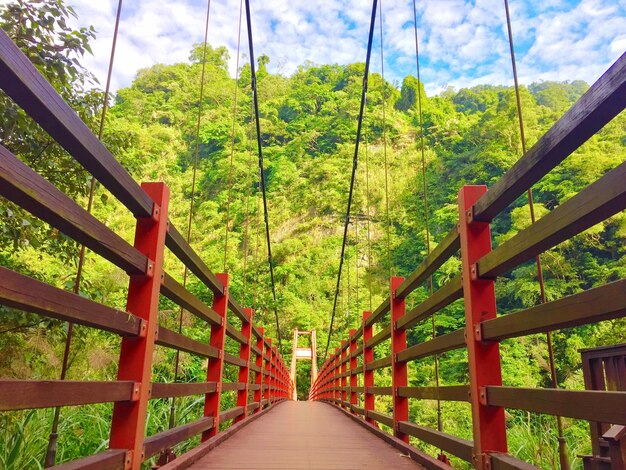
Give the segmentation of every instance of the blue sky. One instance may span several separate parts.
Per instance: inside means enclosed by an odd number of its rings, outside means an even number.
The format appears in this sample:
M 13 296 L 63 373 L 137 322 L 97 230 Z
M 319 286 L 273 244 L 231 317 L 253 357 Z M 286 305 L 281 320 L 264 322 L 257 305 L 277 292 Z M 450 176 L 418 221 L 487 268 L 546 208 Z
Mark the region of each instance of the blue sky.
M 519 76 L 522 83 L 544 80 L 567 80 L 582 79 L 593 83 L 626 49 L 626 0 L 510 0 Z M 429 93 L 437 93 L 451 86 L 458 88 L 482 84 L 512 84 L 511 69 L 506 33 L 503 0 L 417 0 L 422 77 Z M 265 53 L 271 57 L 270 70 L 288 75 L 304 62 L 344 64 L 364 60 L 371 5 L 371 0 L 251 0 L 256 54 Z M 125 0 L 114 72 L 114 89 L 129 85 L 138 69 L 158 63 L 172 63 L 187 60 L 192 43 L 202 41 L 206 0 Z M 412 0 L 382 0 L 385 73 L 387 79 L 400 81 L 406 74 L 415 74 L 415 54 Z M 84 63 L 104 82 L 117 0 L 68 0 L 76 8 L 81 25 L 94 24 L 99 36 L 93 45 L 94 55 L 86 58 Z M 209 42 L 214 45 L 225 45 L 231 52 L 231 71 L 234 75 L 240 0 L 211 0 Z M 379 25 L 372 60 L 372 71 L 381 71 Z M 248 52 L 245 29 L 242 33 L 242 53 Z

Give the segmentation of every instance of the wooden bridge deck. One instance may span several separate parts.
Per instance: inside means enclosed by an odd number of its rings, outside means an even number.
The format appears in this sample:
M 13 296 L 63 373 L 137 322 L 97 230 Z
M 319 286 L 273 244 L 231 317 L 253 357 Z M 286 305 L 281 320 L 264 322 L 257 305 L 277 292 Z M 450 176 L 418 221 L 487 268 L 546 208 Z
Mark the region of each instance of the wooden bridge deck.
M 340 470 L 353 469 L 419 469 L 423 468 L 391 446 L 346 416 L 340 411 L 324 403 L 307 401 L 286 401 L 245 427 L 189 468 L 196 469 L 291 469 L 295 470 L 308 469 Z

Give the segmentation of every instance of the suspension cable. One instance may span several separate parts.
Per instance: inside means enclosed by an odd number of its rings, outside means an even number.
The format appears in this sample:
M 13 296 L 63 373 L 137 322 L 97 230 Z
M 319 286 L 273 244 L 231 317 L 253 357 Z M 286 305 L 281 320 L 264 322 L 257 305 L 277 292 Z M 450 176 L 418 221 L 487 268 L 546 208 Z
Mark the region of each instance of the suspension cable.
M 424 219 L 426 231 L 426 244 L 427 256 L 430 255 L 430 230 L 428 200 L 428 192 L 426 172 L 425 149 L 424 137 L 425 131 L 423 116 L 421 85 L 419 46 L 417 23 L 417 15 L 416 0 L 413 0 L 414 32 L 416 60 L 416 69 L 418 84 L 418 94 L 417 98 L 420 133 L 420 144 L 423 198 L 424 215 Z M 437 421 L 438 431 L 442 431 L 443 427 L 442 422 L 441 400 L 437 399 Z M 438 355 L 434 354 L 435 385 L 439 388 L 439 366 Z M 431 336 L 433 340 L 436 336 L 436 314 L 431 315 Z M 429 282 L 429 296 L 432 296 L 434 291 L 433 284 L 433 277 L 431 273 L 428 280 Z
M 327 356 L 333 331 L 334 321 L 336 311 L 339 288 L 346 247 L 347 235 L 350 219 L 350 211 L 352 203 L 355 179 L 358 162 L 358 153 L 361 134 L 363 117 L 367 91 L 370 61 L 378 0 L 373 0 L 366 59 L 363 79 L 363 83 L 358 121 L 356 138 L 348 200 L 340 259 L 338 274 L 335 292 L 333 308 L 330 325 L 327 343 L 323 361 Z
M 263 201 L 268 260 L 274 311 L 279 348 L 282 354 L 282 341 L 277 310 L 277 303 L 271 246 L 269 224 L 266 190 L 266 183 L 265 179 L 260 126 L 258 102 L 258 97 L 252 32 L 251 19 L 249 0 L 245 0 L 249 49 L 250 56 L 251 76 L 251 85 L 253 100 L 257 138 L 258 156 L 262 197 Z
M 229 170 L 226 214 L 225 237 L 224 247 L 223 272 L 227 272 L 227 264 L 228 242 L 230 219 L 230 212 L 232 188 L 233 166 L 233 161 L 235 146 L 236 113 L 237 111 L 237 96 L 239 76 L 240 43 L 241 39 L 241 26 L 243 1 L 240 0 L 239 20 L 237 46 L 236 69 L 234 92 L 234 100 L 233 104 L 231 138 L 231 148 L 229 160 Z M 245 255 L 244 257 L 244 278 L 245 276 Z
M 522 155 L 526 155 L 526 143 L 523 120 L 520 92 L 516 63 L 511 21 L 508 0 L 504 0 L 505 12 L 506 18 L 511 61 L 515 92 L 521 144 L 522 148 Z M 556 416 L 558 435 L 558 444 L 560 464 L 562 470 L 570 469 L 563 429 L 562 417 L 558 415 Z M 558 388 L 558 382 L 556 373 L 552 337 L 551 331 L 546 333 L 552 388 Z M 546 302 L 544 279 L 540 255 L 535 256 L 537 271 L 538 283 L 540 290 L 540 300 L 542 304 Z M 527 194 L 529 205 L 531 224 L 535 223 L 535 215 L 532 188 L 528 188 Z
M 371 220 L 370 195 L 369 184 L 369 164 L 368 149 L 367 132 L 364 136 L 365 162 L 366 178 L 366 206 L 367 228 L 367 247 L 368 269 L 368 276 L 367 276 L 369 299 L 369 310 L 371 313 L 373 307 L 372 298 L 372 260 L 371 237 L 371 226 L 370 228 Z
M 379 9 L 380 7 L 379 27 L 380 31 L 380 54 L 381 66 L 382 88 L 382 109 L 383 131 L 383 151 L 384 165 L 385 187 L 385 211 L 386 219 L 387 253 L 388 273 L 390 278 L 394 273 L 394 269 L 392 261 L 390 223 L 389 194 L 389 176 L 387 152 L 386 119 L 386 99 L 385 95 L 386 89 L 386 84 L 384 76 L 384 56 L 383 33 L 383 9 L 382 0 L 380 1 Z
M 116 16 L 107 73 L 98 133 L 98 140 L 102 140 L 109 103 L 109 98 L 113 67 L 122 8 L 123 0 L 119 0 L 116 12 Z M 58 425 L 60 417 L 60 411 L 61 407 L 55 407 L 52 425 L 45 457 L 45 466 L 50 467 L 55 464 L 58 434 Z M 60 380 L 65 380 L 66 375 L 69 367 L 69 357 L 74 328 L 74 322 L 68 322 L 68 329 L 65 343 L 60 376 Z M 86 248 L 84 244 L 80 248 L 76 276 L 73 291 L 75 294 L 79 294 L 82 281 L 82 277 L 85 260 Z M 96 180 L 92 175 L 88 195 L 87 212 L 92 213 L 95 190 Z
M 195 144 L 194 161 L 192 175 L 192 186 L 190 200 L 186 238 L 187 243 L 190 243 L 192 231 L 192 226 L 195 203 L 195 198 L 197 178 L 197 172 L 199 161 L 199 136 L 203 105 L 206 68 L 206 61 L 208 38 L 208 30 L 210 15 L 211 0 L 208 0 L 205 19 L 204 38 L 202 54 L 202 60 L 200 84 L 198 103 L 198 111 L 195 129 Z M 169 426 L 171 430 L 175 425 L 176 404 L 175 397 L 172 397 L 170 405 Z M 177 382 L 179 377 L 180 355 L 180 350 L 176 350 L 175 358 L 174 377 L 174 382 Z M 182 333 L 182 327 L 184 320 L 184 309 L 180 306 L 179 316 L 178 333 Z M 188 270 L 186 264 L 183 269 L 183 287 L 187 288 Z

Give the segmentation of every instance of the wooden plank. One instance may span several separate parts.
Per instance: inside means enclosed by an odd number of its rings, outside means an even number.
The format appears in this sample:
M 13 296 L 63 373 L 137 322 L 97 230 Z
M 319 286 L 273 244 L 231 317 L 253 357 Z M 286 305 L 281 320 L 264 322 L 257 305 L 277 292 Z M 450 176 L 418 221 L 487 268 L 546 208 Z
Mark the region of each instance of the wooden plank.
M 145 274 L 147 269 L 147 258 L 131 245 L 45 179 L 22 162 L 4 147 L 0 145 L 0 158 L 3 162 L 0 166 L 0 195 L 15 203 L 63 233 L 89 248 L 122 269 L 129 274 Z
M 219 352 L 215 347 L 192 339 L 168 329 L 160 326 L 158 330 L 157 338 L 155 344 L 162 346 L 168 347 L 193 354 L 205 357 L 215 358 L 219 357 Z
M 161 293 L 181 307 L 203 320 L 212 325 L 220 325 L 222 320 L 220 316 L 211 308 L 188 291 L 179 283 L 165 272 L 163 282 L 161 286 Z
M 222 391 L 235 391 L 244 390 L 245 388 L 245 384 L 240 382 L 223 382 L 222 385 Z
M 390 299 L 388 298 L 383 301 L 375 311 L 365 321 L 365 326 L 370 326 L 379 321 L 382 317 L 382 316 L 390 311 Z
M 490 221 L 505 208 L 585 142 L 626 107 L 626 54 L 623 54 L 559 120 L 530 150 L 519 160 L 505 174 L 474 206 L 473 215 L 476 220 Z
M 517 459 L 509 454 L 497 453 L 490 453 L 491 468 L 494 470 L 535 470 L 539 469 L 539 468 L 518 459 Z
M 242 406 L 237 406 L 228 410 L 220 412 L 219 417 L 219 422 L 222 423 L 228 420 L 229 420 L 233 419 L 243 414 L 244 412 L 244 407 Z
M 626 161 L 607 173 L 601 178 L 513 237 L 483 257 L 478 262 L 478 275 L 483 278 L 493 278 L 509 271 L 520 264 L 551 248 L 613 215 L 626 209 Z
M 248 344 L 248 339 L 238 330 L 233 326 L 227 322 L 226 327 L 226 332 L 227 336 L 239 343 L 244 345 Z
M 247 408 L 248 414 L 249 414 L 253 411 L 259 408 L 259 403 L 255 402 L 247 404 Z
M 558 389 L 542 389 L 507 387 L 487 386 L 485 402 L 490 405 L 581 419 L 616 424 L 626 424 L 626 392 L 610 391 L 600 391 L 590 390 L 582 391 Z
M 232 365 L 241 366 L 245 366 L 246 362 L 242 359 L 241 359 L 237 356 L 227 353 L 224 350 L 223 354 L 224 358 L 224 362 L 225 362 Z
M 393 427 L 393 417 L 389 415 L 379 412 L 371 410 L 367 410 L 367 417 L 385 425 L 389 427 Z
M 463 439 L 435 430 L 406 421 L 398 422 L 399 430 L 404 433 L 417 438 L 442 450 L 458 457 L 467 462 L 472 462 L 473 442 Z
M 259 373 L 262 371 L 261 367 L 260 367 L 253 363 L 250 363 L 249 365 L 249 369 L 254 372 Z
M 152 215 L 153 202 L 129 174 L 46 80 L 25 55 L 18 48 L 4 31 L 0 31 L 0 87 L 20 106 L 73 157 L 93 175 L 137 217 L 148 217 Z
M 152 383 L 152 390 L 150 398 L 152 399 L 163 398 L 180 397 L 205 394 L 214 392 L 216 389 L 216 382 L 201 382 L 199 383 Z
M 123 470 L 125 467 L 126 455 L 127 451 L 120 449 L 108 449 L 94 455 L 53 466 L 48 468 L 56 470 Z
M 367 387 L 367 393 L 373 394 L 376 395 L 389 395 L 389 396 L 393 394 L 393 388 L 390 386 L 386 387 Z
M 146 438 L 144 442 L 144 460 L 148 459 L 166 448 L 170 448 L 200 433 L 212 428 L 214 425 L 214 421 L 213 417 L 204 417 L 190 423 L 167 430 Z
M 182 235 L 170 221 L 166 241 L 166 245 L 183 263 L 202 282 L 215 294 L 223 294 L 224 290 L 223 284 L 219 281 L 215 275 L 193 249 Z
M 396 322 L 396 327 L 401 330 L 405 330 L 411 328 L 415 325 L 463 296 L 463 290 L 460 276 L 457 276 L 449 281 L 432 295 L 403 316 Z
M 527 309 L 498 317 L 481 323 L 482 340 L 499 340 L 582 325 L 626 316 L 626 278 L 608 284 Z
M 412 346 L 397 354 L 397 362 L 405 362 L 430 356 L 448 351 L 465 347 L 464 329 L 460 329 L 453 332 L 439 336 L 431 340 Z
M 99 403 L 126 401 L 132 400 L 134 396 L 138 394 L 138 385 L 131 381 L 100 382 L 90 381 L 43 380 L 39 381 L 27 380 L 14 380 L 0 379 L 0 411 L 42 408 L 62 406 L 72 406 Z
M 457 228 L 455 226 L 444 238 L 437 246 L 422 262 L 410 276 L 406 278 L 404 282 L 399 286 L 395 293 L 396 297 L 400 299 L 404 298 L 408 295 L 432 274 L 460 248 L 460 241 Z
M 252 328 L 252 332 L 255 337 L 260 340 L 263 336 L 263 335 L 256 325 L 253 325 Z M 257 354 L 259 354 L 258 352 Z
M 125 336 L 138 336 L 145 327 L 141 319 L 130 313 L 116 310 L 75 294 L 20 274 L 0 266 L 0 304 L 45 316 L 96 328 Z
M 457 386 L 422 387 L 399 387 L 398 391 L 398 395 L 402 397 L 413 398 L 448 401 L 460 401 L 469 402 L 469 385 L 459 385 Z
M 370 371 L 371 370 L 376 370 L 382 368 L 391 366 L 392 358 L 391 356 L 387 356 L 387 357 L 376 360 L 366 365 L 366 370 Z
M 391 326 L 387 325 L 375 335 L 370 339 L 366 343 L 366 347 L 369 348 L 373 347 L 383 342 L 391 337 Z

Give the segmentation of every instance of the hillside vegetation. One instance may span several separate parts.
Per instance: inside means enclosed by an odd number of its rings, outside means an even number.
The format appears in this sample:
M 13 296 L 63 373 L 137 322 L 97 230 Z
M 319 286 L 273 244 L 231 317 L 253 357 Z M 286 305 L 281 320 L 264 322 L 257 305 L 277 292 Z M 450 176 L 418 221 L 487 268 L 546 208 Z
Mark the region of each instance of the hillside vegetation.
M 388 274 L 409 275 L 427 253 L 417 97 L 421 93 L 431 249 L 456 225 L 456 195 L 462 184 L 493 184 L 522 155 L 513 88 L 487 85 L 427 96 L 422 85 L 410 75 L 397 88 L 375 73 L 370 77 L 349 243 L 331 349 L 360 323 L 363 310 L 374 308 L 388 295 Z M 261 56 L 258 73 L 261 138 L 264 152 L 270 227 L 278 301 L 276 306 L 286 354 L 293 329 L 318 329 L 318 354 L 324 355 L 339 261 L 364 64 L 324 65 L 305 63 L 290 77 L 268 73 L 266 66 L 271 57 Z M 223 271 L 226 230 L 229 226 L 226 267 L 231 276 L 231 294 L 257 310 L 256 317 L 276 337 L 263 229 L 260 225 L 256 138 L 251 127 L 250 68 L 243 66 L 237 85 L 227 70 L 227 49 L 209 46 L 199 145 L 197 183 L 191 243 L 214 273 Z M 131 87 L 118 90 L 106 121 L 104 141 L 137 181 L 165 181 L 172 189 L 171 218 L 182 233 L 186 230 L 192 187 L 202 47 L 195 45 L 187 62 L 140 69 Z M 548 300 L 554 299 L 626 277 L 626 217 L 623 212 L 542 255 Z M 79 246 L 6 200 L 0 200 L 0 264 L 69 290 L 74 284 Z M 67 325 L 0 306 L 0 377 L 58 379 Z M 623 113 L 533 187 L 538 218 L 626 159 L 626 117 Z M 4 94 L 0 98 L 0 142 L 84 206 L 90 181 L 88 175 L 39 129 Z M 529 148 L 589 87 L 574 80 L 566 83 L 543 82 L 521 87 L 521 98 Z M 583 388 L 578 349 L 625 341 L 626 324 L 622 320 L 554 332 L 558 382 L 566 388 Z M 504 383 L 515 386 L 544 387 L 551 383 L 544 334 L 502 342 Z M 508 415 L 511 453 L 549 469 L 557 463 L 554 419 L 515 411 Z M 114 336 L 78 327 L 71 351 L 69 379 L 115 379 L 119 341 Z M 106 445 L 109 407 L 101 405 L 63 411 L 59 459 L 67 460 Z M 90 76 L 76 64 L 49 65 L 60 58 L 50 56 L 36 65 L 96 132 L 102 93 L 87 87 Z M 117 308 L 124 308 L 128 277 L 97 256 L 88 252 L 81 294 Z M 501 314 L 539 303 L 539 292 L 535 264 L 528 262 L 497 281 L 498 310 Z M 0 418 L 3 429 L 21 429 L 31 442 L 12 445 L 33 446 L 31 463 L 43 457 L 51 411 L 6 414 Z M 106 190 L 97 185 L 94 215 L 131 242 L 135 220 Z M 523 196 L 493 222 L 493 241 L 496 246 L 530 224 L 528 201 Z M 451 402 L 443 406 L 443 429 L 466 439 L 472 435 L 468 405 Z M 467 383 L 466 353 L 455 351 L 442 355 L 439 371 L 443 385 Z M 571 456 L 589 451 L 588 424 L 566 419 L 566 435 Z M 463 326 L 463 305 L 457 301 L 436 317 L 437 335 Z M 433 358 L 410 364 L 411 385 L 434 385 Z M 417 423 L 436 427 L 436 403 L 413 401 L 411 413 Z M 171 381 L 173 377 L 173 351 L 158 348 L 154 378 Z M 203 380 L 203 361 L 183 354 L 182 373 L 185 380 Z M 168 403 L 154 401 L 149 434 L 167 426 Z M 461 264 L 453 258 L 434 275 L 435 289 L 457 274 Z M 163 299 L 160 315 L 163 325 L 177 326 L 179 310 Z M 189 315 L 184 322 L 185 333 L 203 340 L 209 333 Z M 408 334 L 410 344 L 422 342 L 432 334 L 429 321 Z M 179 405 L 179 419 L 191 419 L 201 405 L 192 399 Z M 208 302 L 211 294 L 191 275 L 188 288 Z M 299 394 L 306 397 L 308 368 L 304 363 L 299 370 Z M 429 295 L 426 284 L 408 298 L 409 308 Z M 182 266 L 171 255 L 166 270 L 182 279 Z M 90 33 L 86 30 L 74 53 L 87 51 Z M 15 27 L 5 7 L 1 25 L 9 32 Z M 387 371 L 380 371 L 376 381 L 381 387 L 392 383 Z M 0 457 L 11 445 L 2 431 Z M 236 118 L 233 125 L 234 87 L 238 86 Z M 382 397 L 378 407 L 389 406 Z

